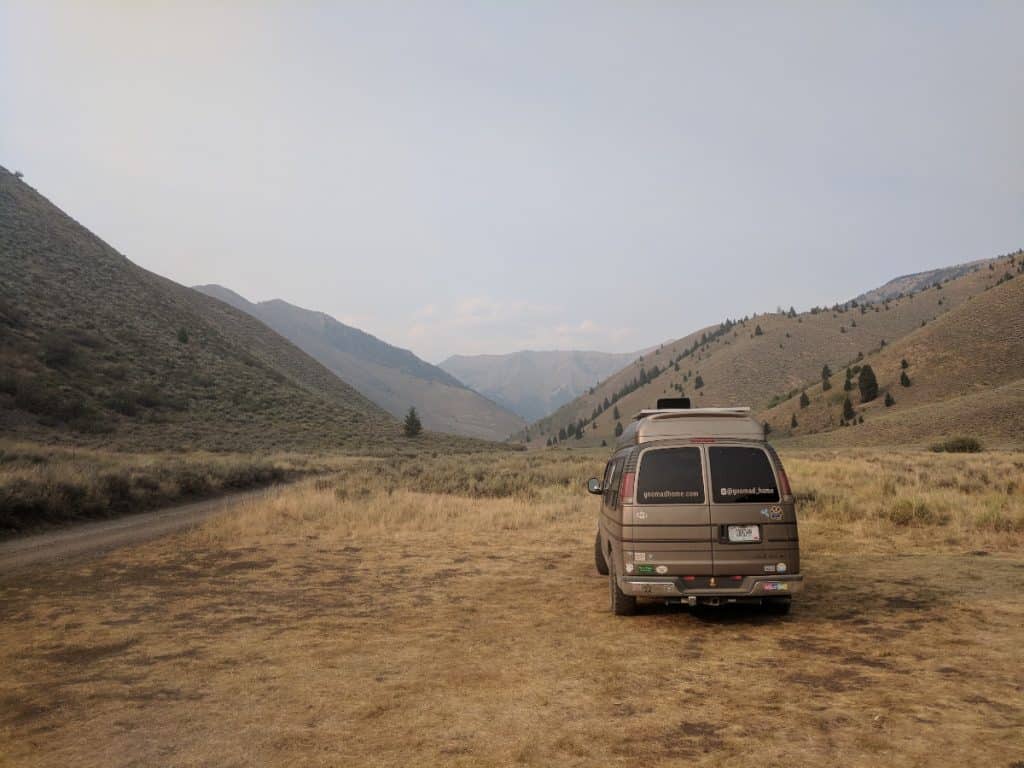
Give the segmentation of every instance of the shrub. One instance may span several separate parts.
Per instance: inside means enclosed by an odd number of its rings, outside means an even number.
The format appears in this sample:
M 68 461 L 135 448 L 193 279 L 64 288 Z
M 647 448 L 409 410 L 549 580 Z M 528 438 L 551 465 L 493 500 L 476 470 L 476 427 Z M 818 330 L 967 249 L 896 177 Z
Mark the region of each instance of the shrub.
M 877 398 L 878 392 L 878 385 L 876 377 L 870 365 L 864 365 L 860 371 L 858 379 L 858 385 L 862 403 L 869 402 Z
M 982 452 L 983 448 L 979 440 L 973 437 L 957 436 L 931 446 L 931 450 L 935 452 L 968 453 L 975 453 Z
M 798 423 L 795 412 L 793 413 L 791 417 L 791 421 L 790 425 L 792 429 L 794 429 L 798 427 Z
M 884 403 L 886 407 L 890 407 L 895 404 L 895 400 L 891 394 L 891 393 L 887 392 L 885 398 Z
M 889 510 L 887 514 L 888 519 L 897 525 L 903 526 L 920 525 L 942 525 L 949 521 L 949 516 L 937 512 L 920 500 L 914 501 L 904 498 L 897 501 Z
M 757 336 L 762 336 L 763 332 L 760 325 L 758 323 L 755 328 L 754 335 Z
M 78 354 L 74 344 L 67 335 L 56 332 L 52 332 L 45 335 L 42 339 L 42 352 L 41 359 L 48 367 L 57 369 L 73 367 L 78 361 Z
M 911 387 L 911 381 L 909 377 L 906 372 L 907 371 L 902 371 L 900 377 L 900 382 L 901 386 L 906 387 Z
M 809 398 L 805 390 L 801 394 L 799 402 L 801 408 L 805 408 L 809 406 L 810 402 Z
M 698 374 L 695 379 L 694 385 L 695 389 L 699 389 L 703 388 L 704 384 L 704 380 L 702 378 L 700 374 Z

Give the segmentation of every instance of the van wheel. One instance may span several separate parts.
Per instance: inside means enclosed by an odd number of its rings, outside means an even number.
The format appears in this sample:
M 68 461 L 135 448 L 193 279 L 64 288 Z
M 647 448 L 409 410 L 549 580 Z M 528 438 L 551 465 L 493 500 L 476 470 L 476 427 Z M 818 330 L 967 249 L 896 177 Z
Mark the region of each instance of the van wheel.
M 786 615 L 790 612 L 791 604 L 791 598 L 786 597 L 782 598 L 773 598 L 765 601 L 764 606 L 768 613 L 778 615 Z
M 635 613 L 637 600 L 635 596 L 624 594 L 618 586 L 614 572 L 609 569 L 609 580 L 610 608 L 613 613 L 618 616 L 629 616 Z
M 598 531 L 596 535 L 594 548 L 595 564 L 597 572 L 601 575 L 609 575 L 609 570 L 607 561 L 602 550 L 601 543 L 600 532 Z

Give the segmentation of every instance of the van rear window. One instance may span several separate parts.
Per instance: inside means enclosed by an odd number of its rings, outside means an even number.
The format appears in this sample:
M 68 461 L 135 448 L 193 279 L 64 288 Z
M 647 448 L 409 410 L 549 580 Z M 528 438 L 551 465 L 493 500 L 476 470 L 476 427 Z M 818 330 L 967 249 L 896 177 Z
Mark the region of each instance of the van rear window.
M 709 458 L 714 502 L 719 503 L 774 502 L 779 501 L 779 495 L 774 474 L 768 458 L 763 449 L 750 447 L 726 447 L 709 447 Z
M 640 465 L 640 471 L 637 489 L 637 502 L 641 504 L 703 504 L 705 500 L 702 472 L 700 449 L 695 447 L 649 450 L 644 452 Z

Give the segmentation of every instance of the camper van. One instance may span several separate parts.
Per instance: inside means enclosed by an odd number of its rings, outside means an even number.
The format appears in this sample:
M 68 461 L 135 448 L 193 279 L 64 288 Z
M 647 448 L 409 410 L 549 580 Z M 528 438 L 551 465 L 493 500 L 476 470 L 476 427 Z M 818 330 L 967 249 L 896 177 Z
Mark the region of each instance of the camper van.
M 767 442 L 764 426 L 750 415 L 750 408 L 690 408 L 687 397 L 658 400 L 658 409 L 640 411 L 621 435 L 602 477 L 588 480 L 588 492 L 602 497 L 595 546 L 595 564 L 599 573 L 608 577 L 611 610 L 617 615 L 632 615 L 640 598 L 686 603 L 691 606 L 754 602 L 781 614 L 789 611 L 792 595 L 803 588 L 794 500 L 785 471 L 774 449 Z

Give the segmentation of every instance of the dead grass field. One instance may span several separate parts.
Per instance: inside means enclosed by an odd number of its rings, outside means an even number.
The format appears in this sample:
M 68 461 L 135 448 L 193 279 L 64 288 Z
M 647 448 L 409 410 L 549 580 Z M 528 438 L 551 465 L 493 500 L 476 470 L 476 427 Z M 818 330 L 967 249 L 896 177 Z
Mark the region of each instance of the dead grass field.
M 370 765 L 564 765 L 1019 766 L 1024 759 L 1024 600 L 1024 490 L 1020 485 L 1024 454 L 1002 453 L 960 456 L 916 453 L 791 453 L 785 456 L 796 489 L 802 494 L 804 565 L 809 584 L 788 618 L 769 617 L 754 609 L 702 612 L 652 605 L 633 618 L 617 618 L 606 612 L 606 585 L 591 563 L 595 508 L 580 483 L 600 468 L 602 454 L 557 453 L 354 463 L 333 480 L 308 481 L 186 533 L 87 562 L 8 577 L 0 587 L 0 764 L 101 766 Z

